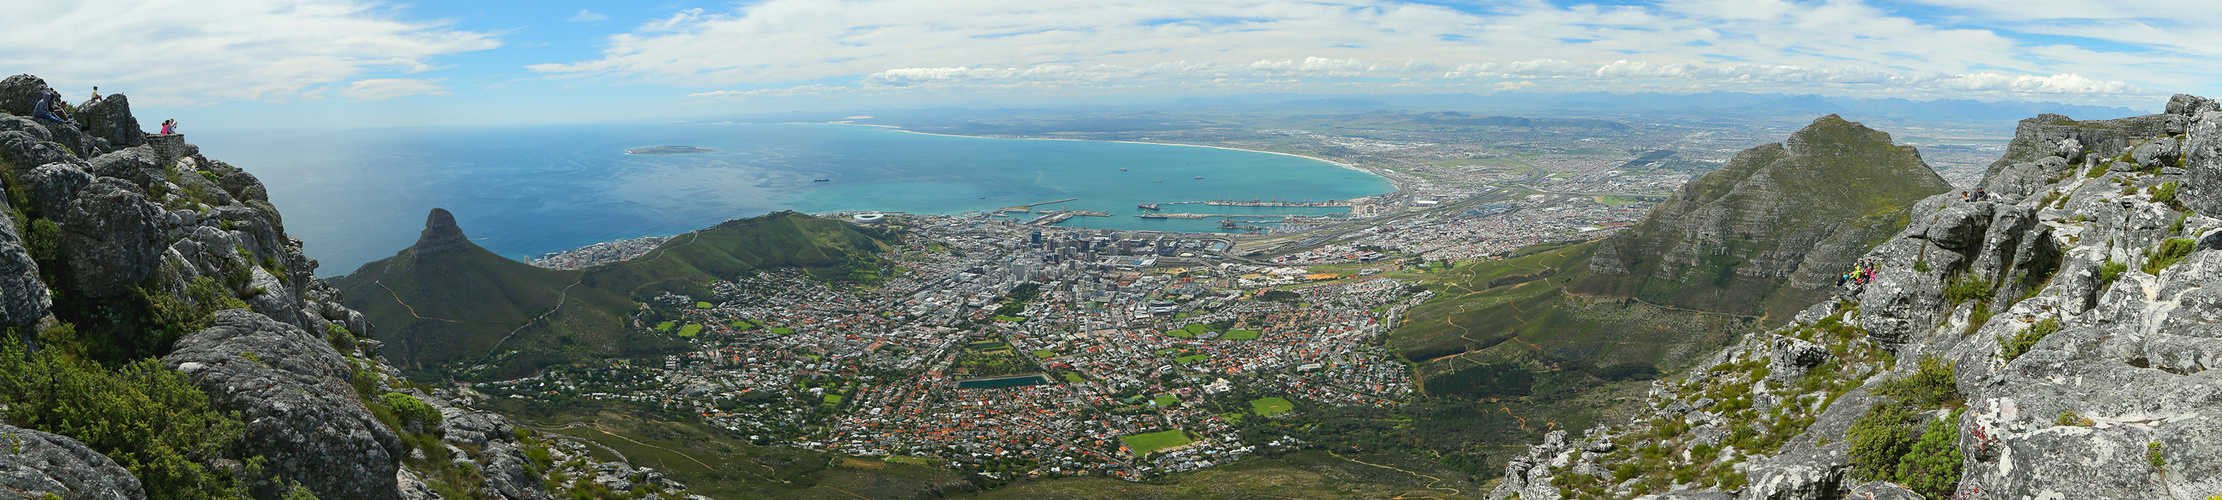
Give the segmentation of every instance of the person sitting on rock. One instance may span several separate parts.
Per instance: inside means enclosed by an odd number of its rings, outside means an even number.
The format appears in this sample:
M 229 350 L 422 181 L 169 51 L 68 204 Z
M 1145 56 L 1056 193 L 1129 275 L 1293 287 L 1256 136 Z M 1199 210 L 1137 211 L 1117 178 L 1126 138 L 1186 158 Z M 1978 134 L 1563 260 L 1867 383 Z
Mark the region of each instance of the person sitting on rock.
M 1984 187 L 1979 186 L 1975 189 L 1974 198 L 1975 201 L 1988 201 L 1989 196 Z
M 36 118 L 48 120 L 57 123 L 65 123 L 68 119 L 66 112 L 60 103 L 58 95 L 50 93 L 47 97 L 43 97 L 35 105 L 33 111 Z
M 97 86 L 94 86 L 90 97 L 80 108 L 88 106 L 102 99 Z

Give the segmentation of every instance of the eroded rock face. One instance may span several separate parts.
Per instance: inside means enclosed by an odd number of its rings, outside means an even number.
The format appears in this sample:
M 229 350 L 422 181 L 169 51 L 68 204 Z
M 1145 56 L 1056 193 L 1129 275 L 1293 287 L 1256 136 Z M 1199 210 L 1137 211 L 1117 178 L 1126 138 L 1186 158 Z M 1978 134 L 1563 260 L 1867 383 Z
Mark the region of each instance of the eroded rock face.
M 10 211 L 6 199 L 0 199 L 0 289 L 6 292 L 0 294 L 0 326 L 16 326 L 25 325 L 38 321 L 52 304 L 50 295 L 40 278 L 40 271 L 25 246 L 22 238 L 16 231 L 17 221 L 8 215 Z
M 158 211 L 135 186 L 122 180 L 102 177 L 87 186 L 69 203 L 61 222 L 63 252 L 78 290 L 92 297 L 119 297 L 156 271 L 162 247 L 159 240 L 162 232 L 156 224 Z
M 441 208 L 432 208 L 428 215 L 425 228 L 420 235 L 420 239 L 411 247 L 414 251 L 413 258 L 423 258 L 441 254 L 451 250 L 461 248 L 468 243 L 468 238 L 459 227 L 451 213 Z
M 213 326 L 179 339 L 178 350 L 163 358 L 163 363 L 193 379 L 222 411 L 239 411 L 246 422 L 246 447 L 268 458 L 267 471 L 301 483 L 322 498 L 397 498 L 400 494 L 395 477 L 403 446 L 398 437 L 369 412 L 346 381 L 354 368 L 320 336 L 246 310 L 227 310 L 216 313 Z
M 0 81 L 0 111 L 19 116 L 31 116 L 38 101 L 49 94 L 52 90 L 43 80 L 35 76 L 26 74 L 17 74 Z
M 81 107 L 76 118 L 91 137 L 105 141 L 109 148 L 116 149 L 138 146 L 145 143 L 144 133 L 135 117 L 131 113 L 127 97 L 122 94 L 105 95 L 100 101 Z
M 59 499 L 138 500 L 148 498 L 139 480 L 111 459 L 68 437 L 0 424 L 0 462 L 0 490 L 29 499 L 51 495 Z
M 25 182 L 33 207 L 19 207 L 39 216 L 49 218 L 58 218 L 67 213 L 68 203 L 76 197 L 78 192 L 93 182 L 94 176 L 71 164 L 56 163 L 40 166 L 27 172 L 18 173 L 19 179 Z
M 1987 168 L 1983 186 L 2001 184 L 1995 178 L 2008 167 L 2017 163 L 2032 162 L 2048 156 L 2062 157 L 2068 164 L 2083 164 L 2087 154 L 2109 157 L 2148 139 L 2168 135 L 2168 119 L 2163 115 L 2150 115 L 2109 120 L 2078 121 L 2066 116 L 2049 113 L 2023 120 L 2018 124 L 2016 135 L 2009 143 L 2005 154 Z
M 2186 139 L 2181 147 L 2187 170 L 2186 178 L 2180 192 L 2185 204 L 2201 214 L 2211 217 L 2222 216 L 2222 111 L 2206 111 L 2196 117 L 2196 122 L 2188 127 Z

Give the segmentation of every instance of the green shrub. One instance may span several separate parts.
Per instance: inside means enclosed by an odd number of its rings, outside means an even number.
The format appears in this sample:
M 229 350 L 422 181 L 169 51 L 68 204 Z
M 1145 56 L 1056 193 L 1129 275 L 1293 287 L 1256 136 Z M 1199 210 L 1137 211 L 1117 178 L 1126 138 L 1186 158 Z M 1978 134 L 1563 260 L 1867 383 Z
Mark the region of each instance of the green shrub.
M 337 324 L 328 324 L 327 328 L 326 337 L 331 346 L 343 354 L 353 356 L 357 347 L 354 337 L 345 327 Z
M 1957 446 L 1959 412 L 1952 412 L 1945 417 L 1932 420 L 1898 463 L 1896 480 L 1927 498 L 1948 498 L 1954 491 L 1961 476 L 1963 455 Z
M 2168 182 L 2155 186 L 2149 187 L 2147 191 L 2153 202 L 2162 204 L 2178 211 L 2183 211 L 2183 206 L 2176 196 L 2180 182 Z
M 1897 403 L 1885 402 L 1876 405 L 1853 423 L 1846 436 L 1850 446 L 1850 459 L 1853 477 L 1862 482 L 1893 479 L 1898 464 L 1912 447 L 1915 439 L 1908 424 L 1913 418 L 1913 413 Z
M 57 224 L 44 218 L 32 220 L 28 223 L 24 235 L 24 241 L 26 249 L 34 261 L 46 264 L 58 262 L 61 257 L 60 248 L 61 230 Z
M 2148 463 L 2155 472 L 2166 472 L 2167 462 L 2163 452 L 2163 447 L 2161 443 L 2156 441 L 2148 443 Z
M 2028 352 L 2033 346 L 2047 336 L 2060 330 L 2061 326 L 2057 319 L 2048 318 L 2018 332 L 2011 337 L 2000 336 L 1998 340 L 2001 346 L 2000 357 L 2009 362 Z
M 2127 268 L 2126 263 L 2119 263 L 2115 262 L 2110 258 L 2100 264 L 2099 273 L 2099 288 L 2103 290 L 2112 283 L 2118 280 L 2122 273 L 2126 272 Z
M 57 347 L 26 354 L 23 341 L 12 333 L 0 336 L 0 409 L 8 422 L 19 426 L 67 436 L 110 458 L 135 475 L 152 498 L 245 498 L 249 482 L 258 474 L 262 458 L 237 456 L 237 445 L 245 429 L 237 414 L 215 410 L 208 397 L 191 380 L 150 358 L 125 363 L 113 370 L 67 354 Z M 233 461 L 245 465 L 237 470 L 219 464 Z
M 2196 243 L 2193 239 L 2179 238 L 2172 238 L 2165 241 L 2154 251 L 2147 252 L 2147 257 L 2141 268 L 2144 272 L 2157 276 L 2162 271 L 2172 266 L 2186 257 L 2196 248 Z
M 246 309 L 247 305 L 214 279 L 208 276 L 196 276 L 187 280 L 183 299 L 158 288 L 138 288 L 134 293 L 144 304 L 153 324 L 153 328 L 160 337 L 156 342 L 161 352 L 167 352 L 169 345 L 180 337 L 208 327 L 214 312 L 227 309 Z
M 1971 335 L 1976 332 L 1991 319 L 1993 315 L 1988 302 L 1979 302 L 1974 305 L 1970 315 L 1969 322 L 1962 335 Z
M 2104 176 L 2108 169 L 2106 162 L 2097 162 L 2089 169 L 2084 174 L 2086 178 L 2098 178 Z
M 1950 304 L 1956 305 L 1969 300 L 1988 300 L 1993 295 L 1995 287 L 1989 280 L 1972 273 L 1965 273 L 1947 283 L 1944 290 L 1944 296 Z
M 2072 410 L 2065 410 L 2055 419 L 2054 426 L 2070 426 L 2087 427 L 2095 425 L 2095 421 L 2085 417 L 2081 416 Z
M 1883 382 L 1877 386 L 1875 393 L 1894 398 L 1901 402 L 1918 408 L 1929 409 L 1955 405 L 1962 400 L 1962 395 L 1957 391 L 1955 379 L 1956 363 L 1945 361 L 1938 355 L 1927 355 L 1920 358 L 1915 372 L 1901 378 Z
M 430 429 L 436 427 L 441 421 L 441 416 L 438 410 L 416 398 L 408 394 L 396 392 L 388 392 L 381 396 L 379 402 L 391 411 L 401 422 L 404 427 L 414 424 L 421 424 L 423 429 Z

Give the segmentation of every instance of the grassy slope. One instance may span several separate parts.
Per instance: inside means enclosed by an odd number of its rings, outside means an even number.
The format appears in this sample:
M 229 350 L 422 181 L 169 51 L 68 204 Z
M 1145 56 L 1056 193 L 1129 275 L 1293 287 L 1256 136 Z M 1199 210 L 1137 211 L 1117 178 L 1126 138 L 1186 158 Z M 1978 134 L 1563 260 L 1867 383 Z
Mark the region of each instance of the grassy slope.
M 542 269 L 499 256 L 467 242 L 467 247 L 426 259 L 412 259 L 413 250 L 405 250 L 389 259 L 369 263 L 352 274 L 332 281 L 343 292 L 348 305 L 364 313 L 378 328 L 375 336 L 388 344 L 384 354 L 406 370 L 419 371 L 447 362 L 474 360 L 485 355 L 504 335 L 554 307 L 563 288 L 578 280 L 579 272 Z M 565 331 L 595 332 L 596 336 L 572 339 L 579 343 L 614 345 L 621 329 L 613 327 L 630 303 L 624 297 L 597 290 L 575 289 L 565 298 L 566 312 L 578 313 L 547 324 Z
M 1735 274 L 1736 267 L 1779 244 L 1760 235 L 1728 238 L 1727 251 L 1691 265 L 1665 263 L 1656 256 L 1685 236 L 1675 221 L 1709 207 L 1738 207 L 1746 218 L 1773 206 L 1764 198 L 1788 193 L 1798 206 L 1763 224 L 1786 233 L 1801 230 L 1839 244 L 1847 261 L 1904 225 L 1903 206 L 1944 188 L 1911 148 L 1891 145 L 1888 135 L 1830 117 L 1793 136 L 1796 151 L 1776 144 L 1754 148 L 1659 206 L 1639 225 L 1614 238 L 1637 240 L 1627 276 L 1601 276 L 1590 271 L 1590 260 L 1611 240 L 1531 247 L 1506 260 L 1470 263 L 1425 276 L 1424 282 L 1438 297 L 1408 311 L 1404 321 L 1392 331 L 1386 345 L 1414 363 L 1425 403 L 1413 406 L 1414 418 L 1446 431 L 1433 433 L 1486 450 L 1493 466 L 1550 427 L 1577 429 L 1621 411 L 1641 394 L 1642 382 L 1614 368 L 1673 371 L 1732 342 L 1740 334 L 1780 320 L 1824 297 L 1790 288 L 1785 277 L 1757 278 Z
M 1829 236 L 1863 252 L 1905 225 L 1903 210 L 1918 200 L 1950 189 L 1921 159 L 1912 146 L 1895 146 L 1888 134 L 1831 116 L 1822 117 L 1790 137 L 1791 148 L 1772 143 L 1747 150 L 1717 170 L 1690 182 L 1678 195 L 1659 205 L 1638 224 L 1605 243 L 1633 249 L 1627 276 L 1592 275 L 1568 286 L 1579 293 L 1636 297 L 1656 304 L 1765 317 L 1778 324 L 1793 313 L 1826 298 L 1826 290 L 1798 290 L 1782 277 L 1739 275 L 1738 268 L 1771 251 L 1806 251 L 1815 243 L 1797 238 Z M 1687 218 L 1723 208 L 1741 218 L 1763 224 L 1756 234 L 1732 234 L 1696 263 L 1670 263 L 1656 256 L 1682 243 Z M 1803 273 L 1825 274 L 1836 270 L 1799 270 Z M 1858 253 L 1834 256 L 1849 261 Z
M 1340 498 L 1476 498 L 1481 492 L 1477 486 L 1465 480 L 1463 474 L 1445 469 L 1433 462 L 1401 455 L 1377 454 L 1335 456 L 1323 451 L 1305 451 L 1269 458 L 1251 458 L 1233 464 L 1174 474 L 1145 484 L 1107 478 L 1068 478 L 1049 480 L 1023 481 L 968 497 L 984 499 L 1086 499 L 1109 498 L 1146 499 Z
M 541 269 L 496 255 L 474 246 L 412 263 L 410 250 L 367 264 L 350 275 L 333 280 L 345 295 L 347 305 L 363 312 L 378 329 L 375 337 L 389 344 L 385 354 L 414 375 L 431 375 L 448 364 L 467 365 L 486 361 L 489 351 L 520 351 L 499 361 L 492 371 L 463 374 L 467 377 L 511 375 L 554 364 L 582 362 L 596 357 L 648 354 L 677 347 L 672 339 L 632 331 L 625 322 L 640 301 L 666 291 L 707 298 L 706 283 L 773 268 L 802 267 L 826 279 L 871 279 L 880 267 L 884 234 L 840 222 L 786 212 L 725 223 L 674 238 L 642 258 L 579 271 Z M 566 286 L 562 309 L 518 331 L 520 326 L 552 309 Z
M 653 467 L 690 486 L 689 493 L 718 498 L 856 498 L 850 494 L 879 499 L 934 497 L 934 492 L 956 492 L 971 487 L 961 473 L 933 467 L 790 448 L 757 446 L 740 436 L 695 422 L 661 418 L 627 405 L 591 402 L 564 408 L 505 400 L 497 403 L 506 414 L 534 416 L 524 423 L 539 430 L 584 439 L 608 448 L 590 448 L 590 452 L 608 459 L 610 449 L 622 454 L 637 466 Z

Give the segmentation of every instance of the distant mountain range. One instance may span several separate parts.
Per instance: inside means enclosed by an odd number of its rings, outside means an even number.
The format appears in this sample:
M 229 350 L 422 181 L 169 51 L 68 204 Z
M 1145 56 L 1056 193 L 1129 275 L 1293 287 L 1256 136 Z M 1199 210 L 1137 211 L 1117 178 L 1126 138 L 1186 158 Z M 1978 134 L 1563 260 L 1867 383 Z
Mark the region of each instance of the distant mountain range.
M 2132 108 L 2040 102 L 1987 102 L 1961 99 L 1920 101 L 1898 98 L 1878 99 L 1736 92 L 1685 94 L 1645 93 L 1544 93 L 1506 92 L 1493 94 L 1343 95 L 1254 94 L 1245 96 L 1181 98 L 1168 105 L 1043 108 L 974 108 L 948 107 L 828 112 L 794 112 L 717 118 L 745 122 L 854 122 L 968 135 L 1033 135 L 1187 130 L 1223 126 L 1214 115 L 1236 116 L 1250 113 L 1333 114 L 1376 112 L 1435 116 L 1445 126 L 1597 127 L 1595 123 L 1553 122 L 1562 119 L 1611 119 L 1625 117 L 1680 117 L 1701 120 L 1723 118 L 1803 121 L 1832 113 L 1848 119 L 1947 123 L 1993 126 L 2040 114 L 2058 114 L 2083 119 L 2106 119 L 2146 114 Z

